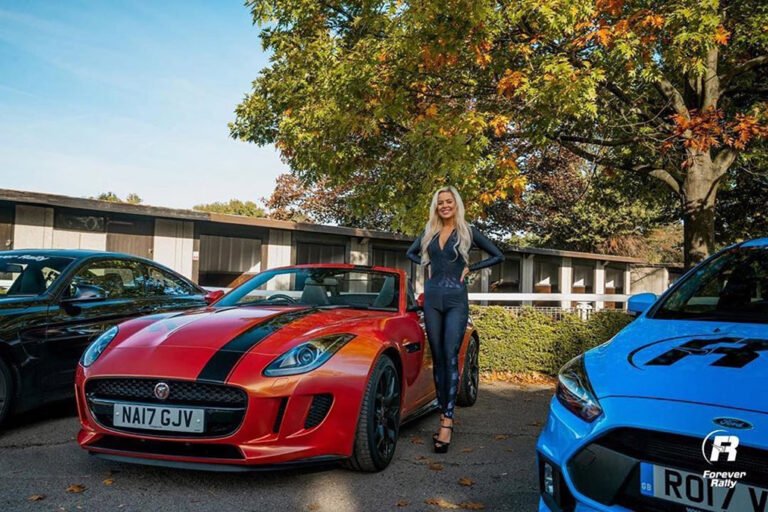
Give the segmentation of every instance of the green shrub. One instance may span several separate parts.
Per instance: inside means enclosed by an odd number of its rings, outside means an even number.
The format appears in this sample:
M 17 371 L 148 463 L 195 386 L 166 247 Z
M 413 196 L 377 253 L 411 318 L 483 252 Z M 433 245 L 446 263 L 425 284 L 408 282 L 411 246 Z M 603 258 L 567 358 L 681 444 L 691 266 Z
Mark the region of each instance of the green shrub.
M 588 321 L 581 321 L 577 315 L 565 313 L 559 320 L 532 308 L 524 308 L 518 312 L 498 306 L 481 306 L 471 305 L 471 316 L 480 337 L 480 371 L 493 371 L 521 373 L 534 371 L 554 375 L 564 363 L 579 354 L 608 340 L 632 320 L 624 312 L 604 311 L 594 313 Z

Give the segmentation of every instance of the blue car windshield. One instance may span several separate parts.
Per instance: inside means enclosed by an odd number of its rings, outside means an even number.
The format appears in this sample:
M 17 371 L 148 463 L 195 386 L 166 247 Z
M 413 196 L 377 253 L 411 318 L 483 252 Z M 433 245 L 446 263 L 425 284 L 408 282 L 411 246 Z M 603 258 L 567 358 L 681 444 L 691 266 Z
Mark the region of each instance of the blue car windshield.
M 359 309 L 375 309 L 397 311 L 399 302 L 399 277 L 395 274 L 366 270 L 318 267 L 316 268 L 294 268 L 262 272 L 233 290 L 218 302 L 216 306 L 252 306 L 303 305 L 323 307 L 341 307 Z
M 768 247 L 736 247 L 722 253 L 698 268 L 690 275 L 666 298 L 653 315 L 654 318 L 726 321 L 756 323 L 768 323 Z

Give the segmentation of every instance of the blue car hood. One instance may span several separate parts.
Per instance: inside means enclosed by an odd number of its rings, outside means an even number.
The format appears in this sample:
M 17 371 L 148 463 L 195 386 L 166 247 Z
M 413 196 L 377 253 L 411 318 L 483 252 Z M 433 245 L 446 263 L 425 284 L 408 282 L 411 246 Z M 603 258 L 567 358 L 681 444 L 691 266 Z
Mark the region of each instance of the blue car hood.
M 700 403 L 768 413 L 768 325 L 681 320 L 658 320 L 639 318 L 614 337 L 612 341 L 588 352 L 585 357 L 585 363 L 591 384 L 598 398 L 617 396 L 652 398 Z

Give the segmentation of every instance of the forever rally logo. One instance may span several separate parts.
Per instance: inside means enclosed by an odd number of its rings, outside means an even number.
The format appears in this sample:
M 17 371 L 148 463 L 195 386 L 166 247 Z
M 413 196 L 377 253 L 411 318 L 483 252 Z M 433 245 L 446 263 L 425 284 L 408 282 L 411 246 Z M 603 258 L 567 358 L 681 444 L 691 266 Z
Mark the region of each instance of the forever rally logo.
M 740 441 L 738 436 L 730 434 L 725 430 L 716 430 L 711 432 L 704 438 L 701 448 L 702 454 L 708 464 L 712 465 L 721 461 L 728 462 L 735 462 L 737 458 L 738 448 Z M 746 477 L 747 473 L 743 471 L 715 471 L 705 470 L 702 475 L 703 478 L 709 481 L 711 487 L 715 487 L 734 488 L 737 484 L 738 480 Z M 711 438 L 711 448 L 707 451 L 707 445 Z

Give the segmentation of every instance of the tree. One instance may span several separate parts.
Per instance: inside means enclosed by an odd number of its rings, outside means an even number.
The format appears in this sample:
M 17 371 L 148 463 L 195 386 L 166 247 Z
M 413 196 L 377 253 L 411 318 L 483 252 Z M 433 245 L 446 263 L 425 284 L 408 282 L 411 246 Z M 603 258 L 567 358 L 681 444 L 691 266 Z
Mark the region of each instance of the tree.
M 143 201 L 139 195 L 135 193 L 130 193 L 127 195 L 125 200 L 122 199 L 114 193 L 110 191 L 99 194 L 99 195 L 95 197 L 91 197 L 91 199 L 95 199 L 103 201 L 119 203 L 137 204 L 141 204 Z
M 633 174 L 612 173 L 592 165 L 585 165 L 584 161 L 563 148 L 553 148 L 527 160 L 520 169 L 528 184 L 520 202 L 496 202 L 488 208 L 487 227 L 494 231 L 507 230 L 524 235 L 514 237 L 515 244 L 554 248 L 568 247 L 573 250 L 633 256 L 645 255 L 648 251 L 645 240 L 652 230 L 674 221 L 677 212 L 666 207 L 670 194 L 662 185 Z
M 269 210 L 269 217 L 284 220 L 290 220 L 298 222 L 310 222 L 327 223 L 372 229 L 390 230 L 392 217 L 390 212 L 382 209 L 370 210 L 361 214 L 348 206 L 354 201 L 352 195 L 364 192 L 364 188 L 349 183 L 336 186 L 329 186 L 324 182 L 306 186 L 293 174 L 283 174 L 277 177 L 275 189 L 269 199 L 265 200 L 265 204 Z
M 756 0 L 698 2 L 693 0 L 438 0 L 430 2 L 385 1 L 373 2 L 342 1 L 292 2 L 285 0 L 249 0 L 255 22 L 266 22 L 261 31 L 262 44 L 272 53 L 271 63 L 253 83 L 253 90 L 236 109 L 236 120 L 230 125 L 232 136 L 260 144 L 275 143 L 294 174 L 305 183 L 358 183 L 367 193 L 354 195 L 350 207 L 361 212 L 383 207 L 393 213 L 393 228 L 414 232 L 421 226 L 430 193 L 438 184 L 453 183 L 464 193 L 470 216 L 480 216 L 490 204 L 521 196 L 526 184 L 518 168 L 529 155 L 547 144 L 557 143 L 591 162 L 619 172 L 656 178 L 676 195 L 684 219 L 686 265 L 699 261 L 715 248 L 714 219 L 718 187 L 738 157 L 748 151 L 750 143 L 767 136 L 766 115 L 768 48 L 768 6 Z
M 764 147 L 762 151 L 742 160 L 738 165 L 734 165 L 722 185 L 722 191 L 716 208 L 716 239 L 719 245 L 726 245 L 754 238 L 768 236 L 768 212 L 765 207 L 768 203 L 768 148 Z
M 252 201 L 243 201 L 236 199 L 232 199 L 227 202 L 216 202 L 205 204 L 201 204 L 193 206 L 194 210 L 204 211 L 214 213 L 245 216 L 250 217 L 266 217 L 265 210 Z

